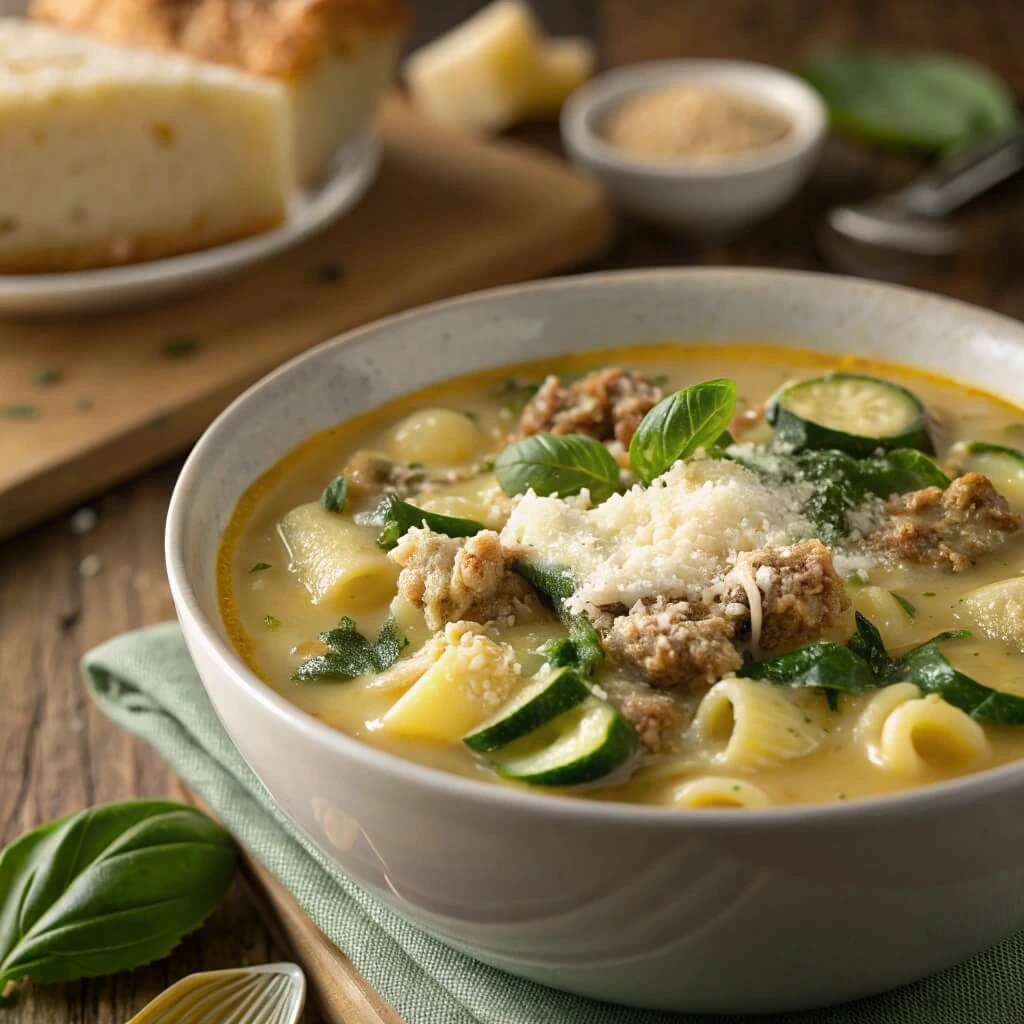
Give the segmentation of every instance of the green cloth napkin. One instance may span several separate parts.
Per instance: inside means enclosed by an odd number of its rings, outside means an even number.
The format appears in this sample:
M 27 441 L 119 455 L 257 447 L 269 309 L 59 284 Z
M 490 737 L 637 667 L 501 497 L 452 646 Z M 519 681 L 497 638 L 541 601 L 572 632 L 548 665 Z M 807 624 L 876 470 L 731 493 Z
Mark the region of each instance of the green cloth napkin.
M 83 672 L 94 697 L 105 714 L 158 749 L 185 781 L 213 808 L 229 829 L 293 894 L 310 917 L 409 1024 L 628 1024 L 703 1024 L 713 1018 L 639 1011 L 591 1001 L 527 982 L 480 964 L 422 933 L 354 885 L 284 819 L 223 730 L 205 694 L 176 625 L 164 624 L 113 639 L 85 656 Z M 761 1024 L 786 1020 L 790 1024 L 1020 1024 L 1024 1019 L 1024 936 L 1016 936 L 954 968 L 888 994 L 852 1004 L 799 1014 L 755 1018 Z

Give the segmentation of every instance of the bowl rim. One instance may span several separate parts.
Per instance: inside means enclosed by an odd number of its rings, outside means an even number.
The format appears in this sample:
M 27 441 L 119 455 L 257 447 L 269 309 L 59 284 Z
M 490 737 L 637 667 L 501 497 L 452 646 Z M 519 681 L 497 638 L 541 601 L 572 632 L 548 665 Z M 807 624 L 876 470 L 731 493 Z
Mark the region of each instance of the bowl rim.
M 264 387 L 338 348 L 366 345 L 394 326 L 455 308 L 489 303 L 527 293 L 554 293 L 601 286 L 629 288 L 634 282 L 724 280 L 735 287 L 781 281 L 798 282 L 813 292 L 860 291 L 866 298 L 880 294 L 925 303 L 1015 337 L 1024 347 L 1024 323 L 969 303 L 904 286 L 818 272 L 728 267 L 663 267 L 570 275 L 488 289 L 416 307 L 335 336 L 300 354 L 254 383 L 228 405 L 204 432 L 188 456 L 172 491 L 165 528 L 165 562 L 169 584 L 179 622 L 187 637 L 198 642 L 240 698 L 254 701 L 296 736 L 324 746 L 362 770 L 373 770 L 399 785 L 430 788 L 454 799 L 554 819 L 718 834 L 755 829 L 771 833 L 796 827 L 845 825 L 948 812 L 987 796 L 1024 788 L 1024 759 L 956 778 L 911 789 L 843 801 L 776 806 L 730 814 L 713 814 L 705 810 L 587 799 L 502 785 L 443 771 L 376 748 L 327 725 L 289 701 L 255 674 L 203 613 L 185 567 L 183 555 L 192 494 L 209 454 L 244 434 L 244 424 L 250 407 Z
M 820 145 L 828 129 L 829 119 L 826 106 L 816 92 L 800 77 L 784 69 L 757 62 L 710 58 L 685 58 L 673 60 L 648 61 L 616 67 L 600 73 L 571 95 L 564 105 L 560 118 L 561 132 L 567 147 L 581 157 L 612 171 L 657 179 L 663 182 L 713 182 L 755 176 L 797 160 Z M 773 97 L 765 101 L 789 114 L 794 129 L 790 137 L 757 151 L 706 165 L 667 160 L 648 160 L 628 154 L 608 142 L 594 127 L 593 118 L 604 113 L 628 96 L 678 82 L 706 79 L 724 83 L 741 78 L 758 77 L 764 81 L 774 81 L 791 90 L 799 99 L 793 103 Z

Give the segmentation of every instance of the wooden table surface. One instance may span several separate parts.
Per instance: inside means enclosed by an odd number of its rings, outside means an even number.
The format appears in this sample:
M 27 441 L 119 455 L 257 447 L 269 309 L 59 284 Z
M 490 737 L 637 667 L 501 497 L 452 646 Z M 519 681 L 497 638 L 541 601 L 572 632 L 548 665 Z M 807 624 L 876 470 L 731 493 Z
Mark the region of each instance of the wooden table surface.
M 93 532 L 76 535 L 62 516 L 0 547 L 0 846 L 43 821 L 101 802 L 131 798 L 182 795 L 174 776 L 156 755 L 108 723 L 91 705 L 77 675 L 79 658 L 92 646 L 117 633 L 173 617 L 162 566 L 162 530 L 167 503 L 180 462 L 151 472 L 93 503 L 99 519 Z M 680 56 L 732 57 L 788 65 L 812 48 L 851 43 L 955 51 L 978 59 L 1001 73 L 1024 98 L 1024 63 L 1018 58 L 1024 11 L 1017 0 L 833 0 L 829 4 L 811 0 L 535 0 L 534 6 L 551 32 L 587 34 L 598 40 L 605 65 Z M 862 198 L 907 179 L 916 164 L 833 139 L 811 183 L 795 202 L 741 239 L 697 245 L 630 222 L 600 267 L 711 264 L 826 269 L 814 245 L 814 225 L 833 203 Z M 282 956 L 240 883 L 203 929 L 185 941 L 168 961 L 129 974 L 77 984 L 24 991 L 13 1009 L 0 1009 L 0 1019 L 23 1023 L 121 1024 L 168 983 L 194 970 L 261 962 Z M 953 265 L 916 276 L 911 282 L 1024 319 L 1024 187 L 1012 184 L 980 203 L 966 218 L 971 245 Z M 416 0 L 414 42 L 429 38 L 481 5 L 473 0 Z M 552 127 L 532 127 L 516 134 L 549 148 L 557 145 Z

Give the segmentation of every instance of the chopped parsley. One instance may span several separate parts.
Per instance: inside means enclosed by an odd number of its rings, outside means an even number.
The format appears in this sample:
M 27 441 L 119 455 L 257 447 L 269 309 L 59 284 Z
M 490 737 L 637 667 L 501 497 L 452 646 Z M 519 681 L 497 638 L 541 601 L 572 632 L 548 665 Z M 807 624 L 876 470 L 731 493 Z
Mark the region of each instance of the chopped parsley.
M 264 625 L 269 629 L 278 629 L 282 624 L 280 620 L 272 615 L 266 615 L 263 620 Z
M 903 611 L 910 620 L 915 620 L 917 613 L 917 609 L 909 600 L 896 592 L 890 591 L 890 594 L 899 605 Z
M 24 403 L 14 403 L 16 404 L 0 405 L 0 418 L 15 420 L 25 420 L 35 418 L 38 414 L 38 410 L 36 406 Z
M 249 574 L 256 574 L 267 570 L 271 568 L 271 563 L 261 562 L 254 563 L 248 571 Z
M 320 503 L 326 510 L 339 513 L 344 510 L 347 496 L 347 482 L 344 476 L 338 476 L 325 488 L 320 497 Z
M 195 354 L 202 346 L 202 342 L 198 337 L 183 335 L 165 338 L 163 342 L 163 353 L 169 358 L 187 358 Z

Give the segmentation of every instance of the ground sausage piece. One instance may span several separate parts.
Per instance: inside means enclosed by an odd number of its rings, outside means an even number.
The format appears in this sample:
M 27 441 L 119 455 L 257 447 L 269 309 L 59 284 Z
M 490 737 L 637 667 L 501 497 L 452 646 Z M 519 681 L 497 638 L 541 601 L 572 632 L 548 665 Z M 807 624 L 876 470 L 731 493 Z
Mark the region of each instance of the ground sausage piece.
M 572 384 L 566 385 L 556 376 L 549 376 L 522 412 L 518 426 L 518 436 L 523 437 L 536 434 L 585 434 L 602 441 L 616 440 L 627 447 L 644 416 L 662 397 L 661 390 L 646 377 L 616 368 L 593 371 Z
M 398 594 L 415 605 L 424 609 L 427 627 L 439 631 L 446 623 L 464 620 L 484 623 L 495 621 L 507 626 L 529 617 L 539 608 L 537 597 L 524 579 L 512 571 L 501 548 L 498 533 L 484 530 L 469 538 L 453 538 L 418 527 L 407 532 L 388 556 L 402 568 L 398 580 Z
M 745 571 L 760 592 L 761 624 L 758 646 L 766 652 L 800 647 L 821 638 L 823 631 L 837 620 L 850 604 L 843 583 L 834 568 L 831 550 L 819 540 L 811 539 L 789 547 L 760 549 L 740 556 L 733 574 Z M 725 599 L 728 605 L 743 604 L 749 608 L 749 597 L 741 586 L 729 591 Z
M 343 467 L 343 475 L 353 497 L 371 496 L 388 492 L 404 499 L 412 496 L 419 492 L 427 482 L 427 473 L 421 468 L 415 469 L 394 461 L 382 454 L 366 450 L 355 452 Z
M 970 568 L 978 558 L 1002 544 L 1006 538 L 1024 525 L 1024 517 L 1011 511 L 1007 502 L 985 475 L 968 473 L 953 481 L 945 490 L 933 487 L 891 498 L 884 508 L 890 519 L 869 538 L 874 546 L 894 551 L 901 560 L 922 563 L 957 573 Z
M 741 666 L 742 659 L 735 646 L 737 620 L 721 605 L 710 606 L 695 602 L 669 600 L 659 598 L 638 600 L 627 614 L 617 616 L 604 634 L 605 651 L 617 662 L 636 668 L 651 686 L 662 688 L 686 688 L 695 692 L 708 688 L 721 678 Z
M 653 692 L 646 687 L 634 685 L 618 694 L 609 693 L 609 698 L 629 724 L 633 726 L 643 746 L 651 753 L 667 753 L 673 751 L 684 724 L 684 716 L 673 698 L 667 695 Z

